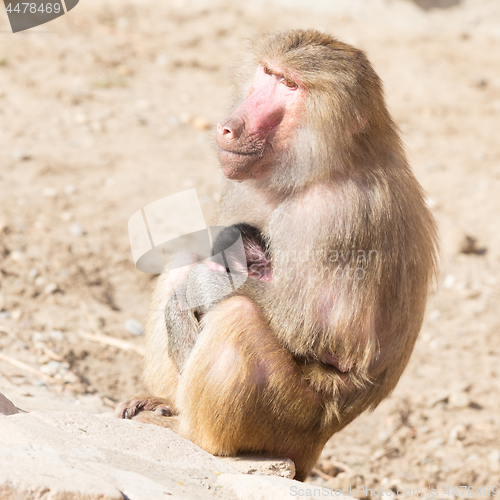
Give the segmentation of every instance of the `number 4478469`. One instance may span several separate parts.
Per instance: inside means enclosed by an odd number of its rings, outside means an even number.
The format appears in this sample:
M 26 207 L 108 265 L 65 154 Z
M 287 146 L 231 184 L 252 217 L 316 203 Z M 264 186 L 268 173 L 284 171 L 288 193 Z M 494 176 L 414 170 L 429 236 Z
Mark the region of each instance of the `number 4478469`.
M 42 2 L 38 7 L 36 3 L 18 3 L 14 5 L 10 3 L 6 8 L 7 13 L 29 13 L 33 14 L 38 13 L 59 13 L 62 6 L 58 3 L 48 3 L 44 5 Z

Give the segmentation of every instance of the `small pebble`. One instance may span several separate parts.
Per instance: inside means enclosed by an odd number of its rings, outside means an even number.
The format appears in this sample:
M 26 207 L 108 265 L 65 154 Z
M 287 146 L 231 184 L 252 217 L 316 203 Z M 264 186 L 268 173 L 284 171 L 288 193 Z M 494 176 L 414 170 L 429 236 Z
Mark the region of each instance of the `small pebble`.
M 45 285 L 46 281 L 46 279 L 42 276 L 38 276 L 37 278 L 36 276 L 35 282 L 34 280 L 35 285 L 40 287 Z
M 463 440 L 466 436 L 466 429 L 465 425 L 461 424 L 458 424 L 451 428 L 450 434 L 449 436 L 451 441 L 458 440 Z
M 170 57 L 166 54 L 162 54 L 164 53 L 158 55 L 155 61 L 155 64 L 160 67 L 164 67 L 168 65 L 170 61 Z
M 14 150 L 12 153 L 12 158 L 17 161 L 27 161 L 31 159 L 31 155 L 28 153 L 24 151 L 20 150 Z
M 18 251 L 14 251 L 10 253 L 10 255 L 11 259 L 17 262 L 24 260 L 25 256 L 23 252 Z
M 450 393 L 449 402 L 450 407 L 457 409 L 467 408 L 470 404 L 470 399 L 468 395 L 463 392 L 455 392 L 451 394 Z
M 9 319 L 11 316 L 11 312 L 9 311 L 1 311 L 0 313 L 0 317 L 4 319 Z
M 130 333 L 134 335 L 143 335 L 144 333 L 144 329 L 141 323 L 138 321 L 134 319 L 127 319 L 124 324 L 125 329 Z
M 493 450 L 488 456 L 488 460 L 492 462 L 499 463 L 500 463 L 500 449 L 495 449 L 497 450 Z
M 21 310 L 13 310 L 11 314 L 12 319 L 16 320 L 16 321 L 20 319 L 22 315 L 22 314 Z
M 55 188 L 49 187 L 47 187 L 42 190 L 42 196 L 50 198 L 53 198 L 57 196 L 57 191 Z
M 54 283 L 50 283 L 46 285 L 44 289 L 44 294 L 46 294 L 48 295 L 55 292 L 58 288 L 56 284 Z
M 52 360 L 45 364 L 40 367 L 40 371 L 46 375 L 53 376 L 59 373 L 66 373 L 69 367 L 68 367 L 67 363 L 61 362 L 54 360 Z
M 75 193 L 76 191 L 76 187 L 73 185 L 69 184 L 64 187 L 64 190 L 65 194 L 71 195 Z
M 74 119 L 75 123 L 80 125 L 84 124 L 88 122 L 88 117 L 85 113 L 81 112 L 76 114 L 75 113 Z
M 85 232 L 83 228 L 80 224 L 76 223 L 72 223 L 70 226 L 70 232 L 75 236 L 81 236 L 85 234 Z

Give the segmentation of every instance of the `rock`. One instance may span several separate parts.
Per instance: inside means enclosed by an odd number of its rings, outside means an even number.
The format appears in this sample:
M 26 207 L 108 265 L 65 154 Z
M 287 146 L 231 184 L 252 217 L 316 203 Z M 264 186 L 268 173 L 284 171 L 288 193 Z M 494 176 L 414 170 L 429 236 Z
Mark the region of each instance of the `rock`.
M 500 449 L 495 449 L 497 450 L 493 450 L 488 456 L 488 459 L 491 464 L 496 466 L 500 465 Z
M 35 285 L 40 287 L 45 285 L 46 281 L 45 277 L 41 276 L 39 276 L 35 278 Z
M 74 194 L 76 191 L 76 187 L 73 185 L 69 184 L 64 187 L 64 190 L 65 194 L 70 195 Z
M 49 198 L 53 198 L 57 196 L 57 191 L 55 188 L 49 187 L 47 187 L 42 190 L 42 196 Z
M 28 273 L 28 278 L 30 281 L 34 281 L 37 277 L 39 273 L 38 269 L 34 268 L 31 268 Z
M 463 424 L 458 424 L 454 426 L 453 426 L 450 432 L 449 436 L 452 441 L 465 439 L 466 435 L 467 427 Z
M 227 463 L 240 472 L 246 474 L 251 474 L 259 476 L 278 476 L 292 479 L 295 475 L 295 465 L 292 460 L 288 459 L 256 456 L 249 456 L 227 457 L 221 457 L 220 459 Z
M 12 415 L 20 412 L 18 410 L 13 403 L 2 394 L 0 392 L 0 414 L 5 415 Z M 0 494 L 1 492 L 1 487 L 0 489 Z
M 138 321 L 134 319 L 127 319 L 124 324 L 124 328 L 130 333 L 134 335 L 143 335 L 144 333 L 144 329 L 141 323 Z
M 83 228 L 80 224 L 76 223 L 72 223 L 71 225 L 70 223 L 70 232 L 75 236 L 82 236 L 86 233 L 85 232 Z
M 21 318 L 22 314 L 22 311 L 19 309 L 17 309 L 11 312 L 11 318 L 16 321 L 17 321 Z
M 12 158 L 16 161 L 27 161 L 31 159 L 31 155 L 28 152 L 20 150 L 14 150 L 12 153 Z
M 164 53 L 158 55 L 155 61 L 155 64 L 159 67 L 164 67 L 168 65 L 170 61 L 170 57 L 166 54 L 162 54 Z
M 53 283 L 48 283 L 44 288 L 44 294 L 50 295 L 51 294 L 55 292 L 58 288 L 57 284 Z
M 135 421 L 117 419 L 111 416 L 48 411 L 35 411 L 30 413 L 0 417 L 0 498 L 27 500 L 35 498 L 53 498 L 87 500 L 99 499 L 104 500 L 145 500 L 165 498 L 180 498 L 197 500 L 201 498 L 242 499 L 248 500 L 267 499 L 280 500 L 299 495 L 303 498 L 315 498 L 314 490 L 320 491 L 319 487 L 276 476 L 241 475 L 235 468 L 204 451 L 168 429 Z
M 16 250 L 10 253 L 10 258 L 15 261 L 18 262 L 19 262 L 25 259 L 25 254 L 22 252 Z
M 46 375 L 53 376 L 59 374 L 63 374 L 67 372 L 69 368 L 69 366 L 67 363 L 54 360 L 51 360 L 45 364 L 40 367 L 40 371 Z
M 466 393 L 462 392 L 452 392 L 454 393 L 450 394 L 449 401 L 449 406 L 456 409 L 460 409 L 465 408 L 469 406 L 471 401 L 469 397 Z

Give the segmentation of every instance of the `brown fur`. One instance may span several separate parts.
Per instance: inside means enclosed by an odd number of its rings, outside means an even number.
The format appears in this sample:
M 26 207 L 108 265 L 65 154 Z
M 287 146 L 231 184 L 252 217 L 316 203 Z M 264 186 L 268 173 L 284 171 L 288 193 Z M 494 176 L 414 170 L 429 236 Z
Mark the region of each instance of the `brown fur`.
M 408 166 L 395 125 L 386 108 L 381 82 L 363 52 L 316 31 L 291 31 L 258 37 L 237 81 L 245 82 L 238 94 L 246 98 L 257 64 L 268 68 L 269 74 L 279 74 L 305 91 L 293 137 L 282 144 L 271 144 L 276 152 L 270 177 L 258 180 L 226 181 L 217 223 L 227 225 L 243 222 L 257 226 L 268 243 L 274 281 L 254 291 L 250 282 L 239 293 L 208 308 L 200 326 L 198 339 L 180 376 L 169 358 L 162 310 L 171 296 L 167 277 L 161 277 L 155 290 L 149 326 L 145 376 L 152 393 L 179 413 L 179 432 L 214 454 L 263 453 L 287 455 L 297 463 L 297 478 L 304 480 L 328 438 L 366 410 L 375 408 L 394 388 L 407 363 L 422 324 L 427 292 L 436 269 L 436 228 L 419 185 Z M 122 404 L 120 415 L 137 411 L 137 398 Z M 324 360 L 332 352 L 339 359 L 337 368 Z M 354 269 L 359 278 L 348 278 Z

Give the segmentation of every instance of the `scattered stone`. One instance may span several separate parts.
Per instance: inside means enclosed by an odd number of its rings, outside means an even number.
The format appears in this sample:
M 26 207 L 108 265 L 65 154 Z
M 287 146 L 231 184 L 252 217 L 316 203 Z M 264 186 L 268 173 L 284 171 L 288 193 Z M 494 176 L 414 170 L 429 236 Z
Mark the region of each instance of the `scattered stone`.
M 462 392 L 455 392 L 451 394 L 450 393 L 449 402 L 449 407 L 457 409 L 461 409 L 465 408 L 469 406 L 471 402 L 469 397 L 466 393 Z
M 11 318 L 16 321 L 17 321 L 21 318 L 22 314 L 22 311 L 18 309 L 11 312 Z
M 53 377 L 57 374 L 62 374 L 68 371 L 69 367 L 68 363 L 52 360 L 45 364 L 40 367 L 40 371 L 45 374 Z
M 72 235 L 77 236 L 82 236 L 86 233 L 85 232 L 82 226 L 79 224 L 75 222 L 75 223 L 70 224 L 70 228 L 69 228 Z
M 449 399 L 449 393 L 446 391 L 440 391 L 431 399 L 430 404 L 430 406 L 433 407 L 441 403 L 448 403 Z
M 13 403 L 2 394 L 0 392 L 0 414 L 7 415 L 11 415 L 15 414 L 19 412 Z M 1 487 L 0 490 L 1 492 Z
M 33 282 L 38 275 L 39 274 L 38 270 L 39 269 L 33 268 L 29 270 L 28 275 L 28 279 Z
M 55 292 L 58 288 L 57 284 L 53 283 L 48 283 L 44 288 L 44 294 L 49 295 Z
M 124 324 L 124 328 L 130 333 L 134 335 L 143 335 L 144 333 L 144 329 L 142 324 L 138 321 L 134 319 L 127 319 Z
M 166 54 L 163 53 L 158 55 L 155 61 L 155 64 L 159 67 L 164 67 L 168 65 L 170 61 L 170 57 Z
M 55 188 L 51 187 L 47 187 L 42 190 L 42 196 L 49 198 L 53 198 L 57 196 L 57 191 Z
M 46 282 L 46 278 L 42 276 L 38 276 L 37 278 L 36 276 L 35 282 L 34 280 L 35 285 L 39 287 L 44 286 Z
M 89 117 L 83 112 L 79 112 L 75 114 L 74 119 L 75 124 L 81 125 L 85 124 L 89 121 Z
M 11 316 L 11 312 L 9 311 L 1 311 L 0 313 L 0 317 L 4 319 L 9 319 Z
M 76 188 L 74 185 L 70 184 L 64 187 L 64 190 L 65 194 L 70 195 L 74 194 L 76 192 Z
M 451 441 L 461 440 L 465 439 L 466 435 L 467 427 L 463 424 L 456 424 L 450 431 L 450 432 L 449 436 Z
M 486 252 L 486 248 L 479 248 L 477 239 L 474 237 L 463 233 L 458 240 L 457 247 L 458 252 L 468 255 L 471 254 L 480 255 L 484 255 Z
M 492 452 L 488 454 L 488 459 L 492 466 L 496 469 L 500 468 L 500 449 L 497 449 L 492 451 Z
M 24 252 L 18 251 L 17 250 L 10 253 L 10 258 L 15 261 L 18 262 L 24 260 L 25 256 Z
M 12 153 L 12 158 L 16 161 L 27 161 L 31 159 L 32 158 L 30 154 L 28 152 L 20 150 L 14 150 Z

